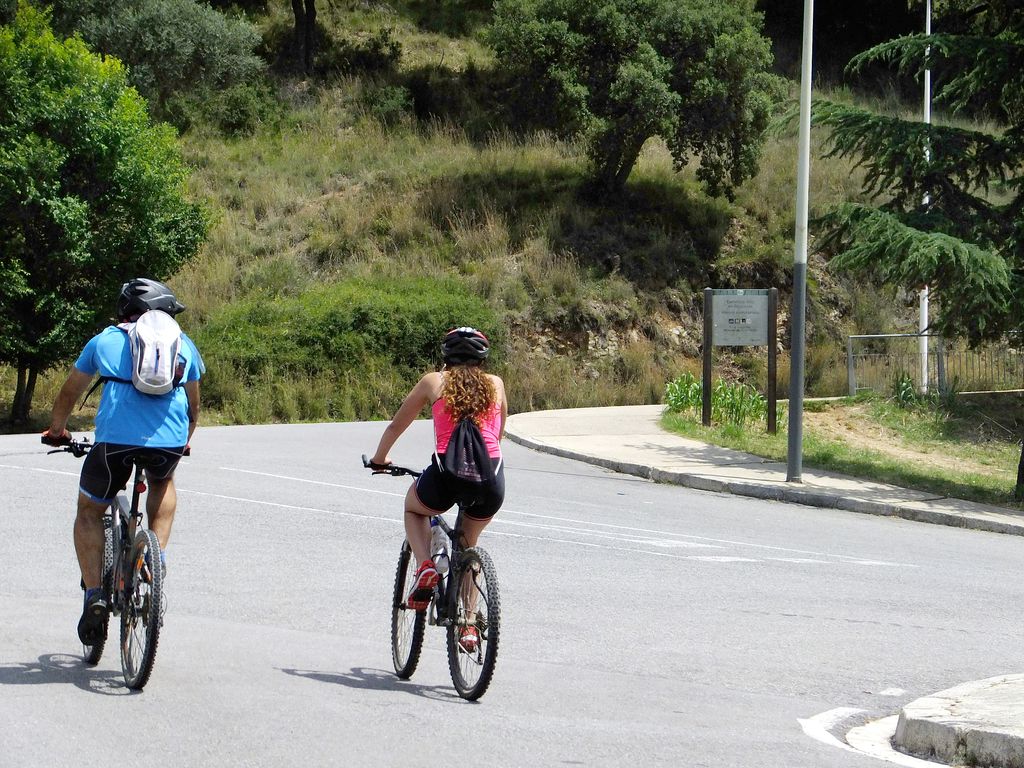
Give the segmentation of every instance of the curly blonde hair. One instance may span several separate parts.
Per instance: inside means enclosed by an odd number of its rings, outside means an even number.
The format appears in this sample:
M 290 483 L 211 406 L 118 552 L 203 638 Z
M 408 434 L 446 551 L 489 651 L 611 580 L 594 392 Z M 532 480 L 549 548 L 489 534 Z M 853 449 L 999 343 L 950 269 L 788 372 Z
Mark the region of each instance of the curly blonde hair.
M 458 365 L 445 368 L 441 393 L 441 397 L 453 419 L 458 422 L 469 415 L 478 426 L 483 417 L 497 401 L 497 393 L 492 382 L 479 365 Z

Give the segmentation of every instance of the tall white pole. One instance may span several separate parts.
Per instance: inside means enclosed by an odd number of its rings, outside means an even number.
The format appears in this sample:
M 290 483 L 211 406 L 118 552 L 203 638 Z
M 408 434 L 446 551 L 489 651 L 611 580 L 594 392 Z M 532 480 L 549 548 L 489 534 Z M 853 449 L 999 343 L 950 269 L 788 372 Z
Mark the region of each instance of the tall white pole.
M 925 335 L 928 329 L 929 321 L 929 288 L 927 284 L 921 290 L 919 296 L 919 354 L 921 363 L 920 374 L 920 391 L 925 394 L 928 390 L 928 339 Z M 931 72 L 927 67 L 924 71 L 924 93 L 923 122 L 927 125 L 931 125 Z M 925 35 L 931 35 L 931 0 L 926 0 L 926 10 Z M 930 161 L 930 145 L 926 144 L 925 151 L 925 159 Z M 923 203 L 926 208 L 930 201 L 929 195 L 925 193 Z M 926 57 L 930 51 L 930 46 L 926 51 Z
M 802 427 L 804 387 L 805 329 L 808 234 L 808 215 L 812 73 L 813 0 L 804 0 L 798 154 L 796 211 L 791 328 L 791 357 L 787 473 L 787 482 L 802 482 Z

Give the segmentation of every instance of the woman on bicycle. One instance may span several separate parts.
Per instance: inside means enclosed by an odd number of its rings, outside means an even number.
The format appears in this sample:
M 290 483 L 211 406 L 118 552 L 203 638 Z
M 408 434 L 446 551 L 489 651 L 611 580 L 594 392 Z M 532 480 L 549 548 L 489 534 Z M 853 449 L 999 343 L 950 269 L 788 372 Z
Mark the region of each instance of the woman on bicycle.
M 500 442 L 503 436 L 507 414 L 507 403 L 504 384 L 500 377 L 483 372 L 482 365 L 489 355 L 489 342 L 485 335 L 474 328 L 464 327 L 448 331 L 442 343 L 443 365 L 441 371 L 426 373 L 407 395 L 393 419 L 386 428 L 371 461 L 375 465 L 390 465 L 389 450 L 425 407 L 430 406 L 434 423 L 435 453 L 430 464 L 410 487 L 405 499 L 405 527 L 407 539 L 420 566 L 416 572 L 406 605 L 415 610 L 424 610 L 428 606 L 432 592 L 440 577 L 431 558 L 429 518 L 442 513 L 459 501 L 460 490 L 456 482 L 443 468 L 443 456 L 454 428 L 465 417 L 471 417 L 480 429 L 494 468 L 495 482 L 478 502 L 465 508 L 462 530 L 465 547 L 475 546 L 481 533 L 501 506 L 504 496 L 504 478 Z

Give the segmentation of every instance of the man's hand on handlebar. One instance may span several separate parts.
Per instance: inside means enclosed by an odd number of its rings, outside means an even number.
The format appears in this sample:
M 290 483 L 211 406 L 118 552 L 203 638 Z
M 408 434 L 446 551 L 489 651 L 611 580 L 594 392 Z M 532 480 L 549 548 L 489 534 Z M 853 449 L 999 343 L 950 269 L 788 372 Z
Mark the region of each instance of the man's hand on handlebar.
M 59 447 L 71 445 L 72 441 L 72 436 L 65 428 L 61 435 L 53 435 L 49 429 L 42 433 L 41 438 L 41 443 L 48 446 Z

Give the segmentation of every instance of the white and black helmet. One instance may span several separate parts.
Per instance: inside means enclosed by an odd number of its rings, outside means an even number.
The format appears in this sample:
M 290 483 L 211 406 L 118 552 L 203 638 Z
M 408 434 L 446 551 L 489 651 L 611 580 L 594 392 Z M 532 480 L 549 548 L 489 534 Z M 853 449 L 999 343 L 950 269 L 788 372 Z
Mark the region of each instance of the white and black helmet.
M 473 363 L 479 363 L 485 360 L 489 354 L 489 341 L 483 333 L 471 327 L 460 327 L 448 331 L 444 338 L 442 345 L 442 355 L 444 363 L 450 365 Z
M 126 319 L 143 313 L 150 310 L 161 310 L 172 316 L 176 315 L 185 310 L 185 306 L 178 301 L 172 291 L 162 282 L 147 278 L 135 278 L 123 284 L 117 300 L 116 311 L 118 319 Z

